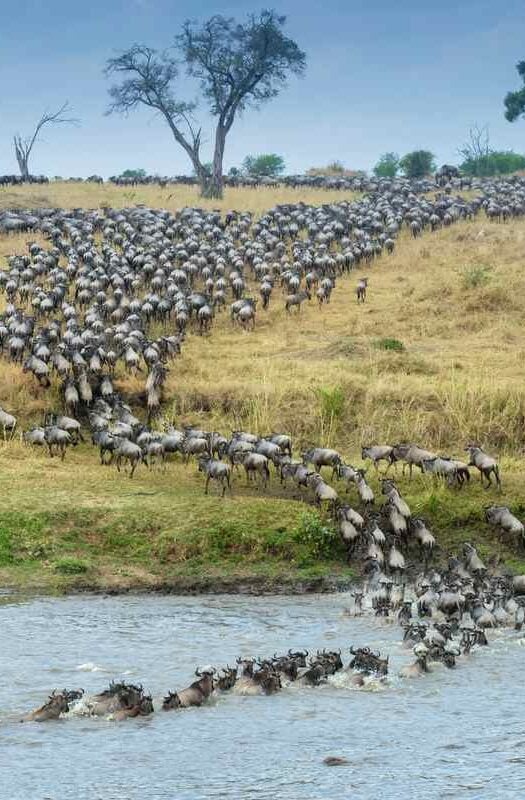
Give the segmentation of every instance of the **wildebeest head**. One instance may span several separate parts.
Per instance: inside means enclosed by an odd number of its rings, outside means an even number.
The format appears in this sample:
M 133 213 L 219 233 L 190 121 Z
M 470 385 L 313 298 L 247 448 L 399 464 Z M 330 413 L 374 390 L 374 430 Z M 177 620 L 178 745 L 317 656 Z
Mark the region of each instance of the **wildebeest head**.
M 298 667 L 306 667 L 306 660 L 309 654 L 308 650 L 292 652 L 290 648 L 288 652 L 288 657 L 296 662 Z
M 228 665 L 222 669 L 220 674 L 217 680 L 217 686 L 220 690 L 225 691 L 231 689 L 235 685 L 237 678 L 237 667 L 231 667 Z
M 255 659 L 251 658 L 237 658 L 236 662 L 241 668 L 243 677 L 253 677 Z
M 170 691 L 164 698 L 162 708 L 165 711 L 180 708 L 181 706 L 181 702 L 178 693 Z

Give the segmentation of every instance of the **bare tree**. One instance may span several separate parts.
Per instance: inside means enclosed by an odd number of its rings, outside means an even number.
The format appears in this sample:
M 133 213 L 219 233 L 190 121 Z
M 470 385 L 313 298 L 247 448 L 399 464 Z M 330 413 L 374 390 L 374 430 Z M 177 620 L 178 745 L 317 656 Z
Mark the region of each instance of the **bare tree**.
M 492 150 L 490 143 L 490 139 L 488 125 L 480 127 L 476 122 L 469 130 L 469 136 L 468 141 L 461 146 L 457 151 L 464 161 L 475 161 L 489 156 Z
M 257 106 L 277 95 L 290 73 L 301 74 L 305 67 L 305 55 L 294 41 L 283 34 L 285 18 L 270 10 L 263 10 L 258 16 L 250 15 L 246 23 L 241 24 L 230 18 L 215 15 L 201 26 L 186 21 L 176 43 L 191 76 L 199 81 L 202 94 L 216 120 L 213 162 L 211 170 L 201 159 L 201 128 L 194 123 L 193 114 L 197 104 L 176 99 L 172 85 L 178 74 L 178 64 L 171 55 L 138 45 L 107 62 L 106 75 L 120 73 L 126 76 L 121 83 L 110 88 L 111 103 L 108 112 L 126 113 L 142 105 L 152 108 L 164 117 L 175 140 L 187 152 L 200 183 L 202 195 L 210 197 L 221 197 L 223 188 L 223 160 L 226 138 L 238 114 L 251 105 Z
M 72 109 L 67 100 L 57 111 L 53 112 L 45 111 L 38 122 L 32 135 L 26 138 L 22 138 L 21 134 L 15 134 L 13 138 L 15 152 L 21 174 L 24 179 L 29 178 L 29 168 L 28 164 L 31 153 L 41 131 L 46 125 L 57 124 L 78 124 L 78 119 L 69 116 Z
M 195 108 L 195 102 L 176 101 L 171 84 L 178 75 L 177 61 L 166 52 L 157 54 L 155 50 L 143 45 L 133 45 L 130 49 L 115 58 L 109 59 L 105 71 L 105 75 L 122 74 L 128 76 L 121 83 L 110 88 L 109 93 L 112 100 L 107 112 L 109 114 L 116 112 L 125 114 L 141 105 L 151 108 L 164 117 L 177 143 L 185 150 L 191 161 L 201 184 L 205 183 L 207 175 L 205 168 L 200 159 L 201 129 L 194 127 L 191 115 Z

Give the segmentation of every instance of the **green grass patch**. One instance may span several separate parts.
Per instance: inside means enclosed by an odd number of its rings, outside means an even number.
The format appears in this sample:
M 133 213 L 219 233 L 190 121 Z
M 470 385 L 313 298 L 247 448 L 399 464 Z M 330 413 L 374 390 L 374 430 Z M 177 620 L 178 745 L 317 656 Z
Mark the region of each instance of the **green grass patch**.
M 57 573 L 70 576 L 86 574 L 89 570 L 90 566 L 87 562 L 81 559 L 72 557 L 64 557 L 55 562 L 54 568 Z
M 377 349 L 387 351 L 400 352 L 405 351 L 405 347 L 403 343 L 399 340 L 395 338 L 383 338 L 375 340 L 374 345 Z
M 466 267 L 460 272 L 462 285 L 464 289 L 474 289 L 485 286 L 492 280 L 492 269 L 490 266 L 483 264 L 475 264 Z

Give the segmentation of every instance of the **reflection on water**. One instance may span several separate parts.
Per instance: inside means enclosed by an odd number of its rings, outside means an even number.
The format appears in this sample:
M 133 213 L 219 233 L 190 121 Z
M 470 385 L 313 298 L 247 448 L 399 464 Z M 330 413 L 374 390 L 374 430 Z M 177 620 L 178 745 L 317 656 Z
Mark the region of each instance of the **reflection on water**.
M 212 798 L 298 800 L 346 800 L 350 798 L 444 798 L 522 798 L 525 794 L 525 704 L 522 699 L 523 640 L 514 631 L 489 633 L 490 646 L 459 660 L 456 671 L 437 666 L 431 676 L 405 683 L 394 676 L 411 657 L 401 646 L 401 630 L 395 625 L 369 617 L 356 619 L 343 612 L 349 599 L 341 594 L 297 597 L 85 597 L 14 602 L 7 594 L 0 597 L 0 796 L 10 800 L 196 800 Z M 50 689 L 81 686 L 90 692 L 103 689 L 111 678 L 126 677 L 150 689 L 159 710 L 163 693 L 189 684 L 196 665 L 232 663 L 237 654 L 263 656 L 290 648 L 341 647 L 347 662 L 349 645 L 367 645 L 390 654 L 391 679 L 386 687 L 373 684 L 363 691 L 350 688 L 340 674 L 330 685 L 315 689 L 292 687 L 273 697 L 222 696 L 202 708 L 116 723 L 76 716 L 46 724 L 18 724 L 19 714 L 43 703 Z M 328 754 L 347 758 L 347 765 L 328 768 L 322 761 Z

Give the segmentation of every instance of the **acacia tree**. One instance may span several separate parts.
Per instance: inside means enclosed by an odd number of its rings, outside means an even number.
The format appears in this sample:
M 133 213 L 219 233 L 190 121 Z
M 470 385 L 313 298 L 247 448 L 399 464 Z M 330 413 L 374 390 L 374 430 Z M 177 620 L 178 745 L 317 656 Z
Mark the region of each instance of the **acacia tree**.
M 399 165 L 407 178 L 421 178 L 429 174 L 435 170 L 435 157 L 430 151 L 424 150 L 417 150 L 407 154 L 400 160 Z
M 67 100 L 57 111 L 53 112 L 48 111 L 44 112 L 36 125 L 32 135 L 24 138 L 18 133 L 14 135 L 13 140 L 16 158 L 18 163 L 21 175 L 25 179 L 29 178 L 29 159 L 34 146 L 38 139 L 39 134 L 46 125 L 59 124 L 78 124 L 78 119 L 68 116 L 72 110 Z
M 376 177 L 383 178 L 395 178 L 400 168 L 400 159 L 398 154 L 393 152 L 388 152 L 381 155 L 377 163 L 373 168 L 373 172 Z
M 521 116 L 525 116 L 525 61 L 521 61 L 515 66 L 521 78 L 524 85 L 522 88 L 512 92 L 508 92 L 504 99 L 504 104 L 506 109 L 505 113 L 505 117 L 509 122 L 513 122 Z
M 258 16 L 250 15 L 245 24 L 220 16 L 213 16 L 201 26 L 186 21 L 181 32 L 175 39 L 175 48 L 191 76 L 199 82 L 202 96 L 216 121 L 213 159 L 211 173 L 201 160 L 202 128 L 193 121 L 196 103 L 177 99 L 174 83 L 178 75 L 178 61 L 168 52 L 161 53 L 141 45 L 136 45 L 118 56 L 107 61 L 106 75 L 122 74 L 125 79 L 110 88 L 111 103 L 108 112 L 126 113 L 142 105 L 152 108 L 163 116 L 175 140 L 186 151 L 201 185 L 201 194 L 210 197 L 221 197 L 223 188 L 223 161 L 226 138 L 237 116 L 250 106 L 258 106 L 276 96 L 286 83 L 289 74 L 302 75 L 306 61 L 305 55 L 294 41 L 283 34 L 286 18 L 271 10 L 263 10 Z
M 243 162 L 243 170 L 248 175 L 256 177 L 262 176 L 275 178 L 283 173 L 285 169 L 285 163 L 283 158 L 277 154 L 263 154 L 255 156 L 253 155 L 246 156 Z

